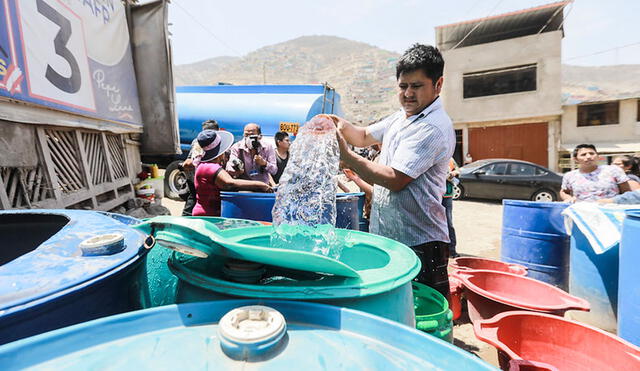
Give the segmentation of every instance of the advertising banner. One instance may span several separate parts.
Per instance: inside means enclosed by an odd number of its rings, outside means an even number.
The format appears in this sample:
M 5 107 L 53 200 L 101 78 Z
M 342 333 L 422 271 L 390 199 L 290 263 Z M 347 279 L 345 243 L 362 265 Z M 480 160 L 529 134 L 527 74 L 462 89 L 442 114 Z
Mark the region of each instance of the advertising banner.
M 124 5 L 118 0 L 0 0 L 0 96 L 86 116 L 142 126 L 136 82 Z

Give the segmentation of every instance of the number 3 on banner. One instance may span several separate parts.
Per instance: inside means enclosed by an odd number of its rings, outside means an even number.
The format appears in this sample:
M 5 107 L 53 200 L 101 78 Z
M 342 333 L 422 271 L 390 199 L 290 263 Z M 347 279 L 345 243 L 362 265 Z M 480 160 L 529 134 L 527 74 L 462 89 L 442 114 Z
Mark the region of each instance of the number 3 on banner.
M 30 95 L 34 97 L 68 106 L 95 111 L 95 105 L 89 65 L 86 52 L 82 21 L 68 6 L 58 0 L 19 0 L 19 10 L 23 40 L 23 48 L 25 52 L 26 66 Z

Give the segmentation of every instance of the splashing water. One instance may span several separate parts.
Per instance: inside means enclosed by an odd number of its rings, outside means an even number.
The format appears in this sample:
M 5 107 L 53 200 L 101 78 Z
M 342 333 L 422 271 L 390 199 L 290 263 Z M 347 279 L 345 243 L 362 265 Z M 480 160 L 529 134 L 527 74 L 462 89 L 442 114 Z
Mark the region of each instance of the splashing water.
M 271 247 L 302 250 L 336 258 L 340 256 L 341 248 L 335 232 L 336 212 L 336 183 L 334 179 L 338 172 L 339 152 L 335 126 L 329 118 L 316 116 L 303 126 L 290 148 L 290 158 L 281 179 L 272 213 L 274 232 L 271 236 Z

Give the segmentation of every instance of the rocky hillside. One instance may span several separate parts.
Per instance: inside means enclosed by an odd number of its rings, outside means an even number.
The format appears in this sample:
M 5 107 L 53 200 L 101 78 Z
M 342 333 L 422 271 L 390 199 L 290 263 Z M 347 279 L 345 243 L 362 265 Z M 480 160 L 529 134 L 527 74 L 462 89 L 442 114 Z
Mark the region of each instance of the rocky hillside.
M 259 49 L 241 58 L 233 57 L 219 57 L 191 64 L 176 66 L 174 72 L 177 85 L 207 85 L 222 82 L 236 84 L 316 84 L 325 82 L 334 87 L 341 96 L 343 109 L 347 118 L 355 122 L 367 123 L 378 119 L 399 108 L 395 93 L 395 63 L 399 55 L 367 44 L 330 36 L 305 36 L 296 39 Z
M 262 48 L 241 57 L 218 57 L 191 64 L 175 66 L 174 73 L 177 85 L 212 85 L 222 82 L 236 84 L 317 84 L 326 82 L 335 88 L 342 98 L 342 104 L 347 118 L 355 122 L 365 124 L 379 119 L 399 108 L 395 92 L 395 64 L 399 55 L 367 44 L 331 36 L 306 36 Z M 563 99 L 565 104 L 640 96 L 640 65 L 628 65 L 589 67 L 562 65 Z

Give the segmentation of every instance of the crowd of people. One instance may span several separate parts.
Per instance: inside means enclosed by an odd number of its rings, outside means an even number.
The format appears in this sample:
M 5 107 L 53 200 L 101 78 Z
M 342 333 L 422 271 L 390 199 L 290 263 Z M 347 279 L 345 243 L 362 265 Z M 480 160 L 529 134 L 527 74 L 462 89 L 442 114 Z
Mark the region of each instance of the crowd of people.
M 439 51 L 431 46 L 415 44 L 405 52 L 396 65 L 396 77 L 398 84 L 398 98 L 402 108 L 381 121 L 367 127 L 356 126 L 342 117 L 329 115 L 337 127 L 341 166 L 350 180 L 354 180 L 367 195 L 368 204 L 366 212 L 370 222 L 370 232 L 397 240 L 411 247 L 421 260 L 422 269 L 416 280 L 431 286 L 447 297 L 449 293 L 447 266 L 453 232 L 451 218 L 450 188 L 446 184 L 452 181 L 457 167 L 450 164 L 456 141 L 451 120 L 444 110 L 439 96 L 443 82 L 444 61 Z M 204 123 L 183 166 L 193 198 L 185 203 L 184 215 L 220 216 L 220 191 L 227 189 L 271 192 L 276 187 L 289 159 L 290 138 L 287 133 L 276 133 L 274 145 L 263 140 L 259 124 L 249 123 L 244 128 L 243 139 L 234 144 L 231 133 L 221 131 L 213 119 Z M 355 153 L 350 146 L 370 149 L 368 158 Z M 447 197 L 442 198 L 448 188 Z
M 336 125 L 340 156 L 340 166 L 348 180 L 353 181 L 366 196 L 364 215 L 369 221 L 369 232 L 402 242 L 413 250 L 421 261 L 422 268 L 416 279 L 449 297 L 449 286 L 447 270 L 448 258 L 456 255 L 456 236 L 452 220 L 452 197 L 459 166 L 452 160 L 455 144 L 455 135 L 451 119 L 445 111 L 440 97 L 443 81 L 444 60 L 437 48 L 416 43 L 404 53 L 395 65 L 400 109 L 382 120 L 365 127 L 355 125 L 342 117 L 327 115 Z M 190 186 L 194 199 L 185 206 L 185 215 L 220 215 L 220 190 L 227 189 L 272 192 L 277 185 L 289 160 L 290 137 L 287 133 L 277 132 L 274 145 L 263 140 L 260 125 L 251 122 L 244 127 L 243 139 L 234 144 L 232 134 L 220 130 L 214 120 L 203 123 L 203 130 L 192 145 L 192 150 L 184 164 L 184 169 L 192 174 L 193 180 Z M 561 199 L 568 202 L 589 201 L 624 203 L 640 203 L 640 182 L 637 159 L 626 156 L 615 157 L 613 165 L 598 165 L 598 152 L 594 145 L 583 144 L 576 147 L 572 155 L 580 168 L 564 175 L 561 193 Z M 474 159 L 467 153 L 463 161 L 465 165 Z M 365 148 L 357 154 L 352 148 Z

